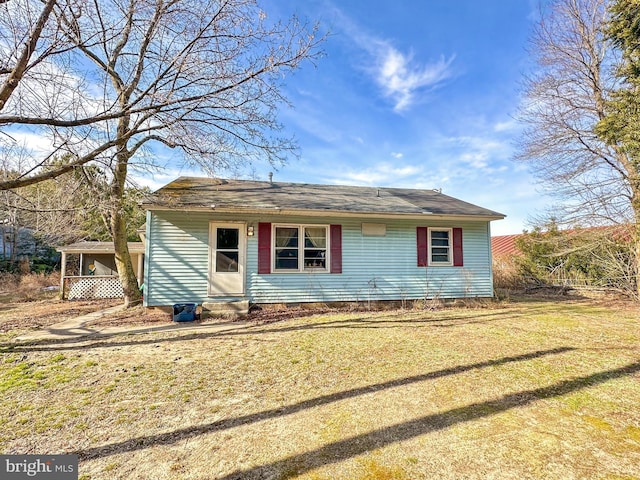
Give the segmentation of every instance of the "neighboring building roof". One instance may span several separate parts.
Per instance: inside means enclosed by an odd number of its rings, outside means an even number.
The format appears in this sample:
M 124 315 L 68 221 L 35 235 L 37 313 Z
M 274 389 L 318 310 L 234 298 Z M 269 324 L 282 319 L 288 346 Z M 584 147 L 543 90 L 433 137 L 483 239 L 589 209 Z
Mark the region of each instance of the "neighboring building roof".
M 105 242 L 85 241 L 83 242 L 79 242 L 64 246 L 58 247 L 56 249 L 57 251 L 67 253 L 80 253 L 85 254 L 89 253 L 98 254 L 115 254 L 115 248 L 113 242 Z M 142 254 L 144 253 L 144 246 L 142 242 L 128 242 L 129 253 Z
M 491 237 L 491 245 L 492 255 L 495 259 L 495 257 L 511 255 L 521 255 L 522 253 L 516 245 L 516 239 L 522 236 L 522 234 L 515 234 L 513 235 L 509 235 L 497 236 Z
M 432 190 L 303 184 L 295 183 L 268 182 L 191 177 L 181 177 L 156 191 L 142 203 L 143 207 L 152 210 L 166 209 L 209 210 L 232 212 L 288 213 L 326 214 L 330 213 L 376 215 L 410 215 L 421 216 L 425 215 L 444 216 L 482 217 L 488 220 L 505 218 L 503 214 L 468 203 Z

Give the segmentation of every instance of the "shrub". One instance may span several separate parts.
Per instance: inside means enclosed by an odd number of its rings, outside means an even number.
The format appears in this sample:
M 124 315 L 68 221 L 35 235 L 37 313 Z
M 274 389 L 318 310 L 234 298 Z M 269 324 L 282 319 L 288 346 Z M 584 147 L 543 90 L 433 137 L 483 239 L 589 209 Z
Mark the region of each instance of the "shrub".
M 494 279 L 496 288 L 510 288 L 535 284 L 569 287 L 583 286 L 611 288 L 635 297 L 636 287 L 635 254 L 628 227 L 622 226 L 587 228 L 577 228 L 569 230 L 560 230 L 553 225 L 546 232 L 537 229 L 518 238 L 516 243 L 522 255 L 514 257 L 506 264 L 494 260 Z

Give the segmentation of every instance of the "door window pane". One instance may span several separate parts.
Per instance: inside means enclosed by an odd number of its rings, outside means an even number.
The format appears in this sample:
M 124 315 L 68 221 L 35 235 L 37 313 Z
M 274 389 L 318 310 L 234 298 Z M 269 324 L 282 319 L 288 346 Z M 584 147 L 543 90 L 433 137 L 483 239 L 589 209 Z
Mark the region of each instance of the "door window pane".
M 228 272 L 237 273 L 238 269 L 239 253 L 236 251 L 217 251 L 216 254 L 216 272 L 221 273 Z
M 218 228 L 217 233 L 216 248 L 224 250 L 225 249 L 232 249 L 230 250 L 238 249 L 239 241 L 239 229 L 235 228 Z

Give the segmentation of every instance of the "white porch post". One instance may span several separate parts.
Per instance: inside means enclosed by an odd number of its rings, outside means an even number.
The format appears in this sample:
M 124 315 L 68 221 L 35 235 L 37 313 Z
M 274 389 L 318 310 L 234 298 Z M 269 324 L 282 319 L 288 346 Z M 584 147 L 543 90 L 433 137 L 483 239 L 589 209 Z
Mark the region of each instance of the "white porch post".
M 138 254 L 137 263 L 137 274 L 138 286 L 142 285 L 143 281 L 143 273 L 144 255 L 142 254 Z
M 67 261 L 66 256 L 66 252 L 62 252 L 61 255 L 61 273 L 60 290 L 59 295 L 60 299 L 64 300 L 64 284 L 65 284 L 64 280 L 66 273 L 66 263 Z

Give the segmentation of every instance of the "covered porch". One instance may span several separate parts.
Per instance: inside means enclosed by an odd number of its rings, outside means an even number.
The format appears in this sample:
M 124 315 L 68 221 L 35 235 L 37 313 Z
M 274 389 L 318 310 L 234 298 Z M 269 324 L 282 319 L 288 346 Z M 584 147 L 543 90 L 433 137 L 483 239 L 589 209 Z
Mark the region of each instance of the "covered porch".
M 62 299 L 90 299 L 123 298 L 123 290 L 117 272 L 115 262 L 115 249 L 112 242 L 77 242 L 57 249 L 61 254 L 61 272 L 60 295 Z M 138 285 L 142 285 L 144 281 L 144 244 L 140 242 L 129 242 L 128 246 L 136 276 L 138 281 Z

